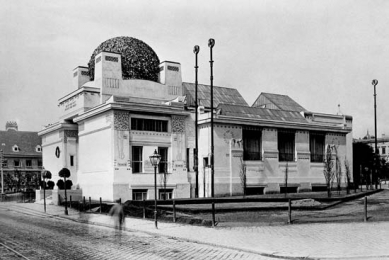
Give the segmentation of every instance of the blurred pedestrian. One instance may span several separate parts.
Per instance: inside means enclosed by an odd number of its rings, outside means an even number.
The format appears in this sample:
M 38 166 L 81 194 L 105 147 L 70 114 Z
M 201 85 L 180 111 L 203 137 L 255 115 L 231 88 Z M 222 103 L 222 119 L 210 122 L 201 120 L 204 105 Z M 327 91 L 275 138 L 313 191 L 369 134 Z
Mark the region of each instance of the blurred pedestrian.
M 124 223 L 125 218 L 124 217 L 124 212 L 123 207 L 120 200 L 116 200 L 114 205 L 112 207 L 109 212 L 109 215 L 113 217 L 114 219 L 115 224 L 115 228 L 121 230 Z

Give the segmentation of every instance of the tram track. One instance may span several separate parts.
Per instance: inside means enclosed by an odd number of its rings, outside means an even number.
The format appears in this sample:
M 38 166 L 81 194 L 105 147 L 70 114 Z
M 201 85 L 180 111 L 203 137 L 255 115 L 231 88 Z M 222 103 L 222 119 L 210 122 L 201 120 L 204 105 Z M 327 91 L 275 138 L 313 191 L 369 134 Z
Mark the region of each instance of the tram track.
M 15 258 L 19 259 L 21 258 L 27 260 L 32 260 L 16 250 L 10 247 L 5 244 L 0 242 L 0 251 L 1 259 L 8 260 L 15 259 Z M 7 243 L 11 243 L 13 242 L 9 242 Z

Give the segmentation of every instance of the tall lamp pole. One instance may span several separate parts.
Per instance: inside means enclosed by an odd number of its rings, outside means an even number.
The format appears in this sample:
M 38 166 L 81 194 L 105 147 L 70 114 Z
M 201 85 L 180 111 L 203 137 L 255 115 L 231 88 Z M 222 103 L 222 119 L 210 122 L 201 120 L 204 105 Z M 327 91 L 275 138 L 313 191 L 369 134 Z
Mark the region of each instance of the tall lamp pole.
M 3 169 L 4 153 L 2 149 L 0 151 L 0 165 L 1 169 L 0 167 L 1 171 L 1 195 L 4 194 L 4 184 Z
M 200 50 L 199 46 L 197 44 L 195 47 L 194 45 L 195 61 L 195 141 L 194 162 L 194 166 L 196 179 L 195 194 L 195 198 L 199 198 L 198 181 L 198 131 L 197 127 L 198 123 L 198 54 Z
M 376 104 L 376 85 L 378 84 L 378 80 L 374 79 L 372 82 L 372 84 L 374 87 L 374 111 L 375 129 L 375 156 L 374 171 L 374 175 L 375 187 L 377 190 L 377 168 L 378 164 L 377 159 L 378 153 L 379 155 L 377 144 L 377 121 Z
M 154 155 L 149 156 L 151 164 L 154 166 L 154 179 L 155 197 L 155 203 L 154 214 L 155 226 L 156 230 L 158 228 L 157 223 L 157 180 L 156 175 L 157 171 L 157 167 L 159 164 L 161 157 L 157 152 L 155 149 Z
M 211 156 L 210 160 L 211 168 L 211 197 L 214 197 L 214 142 L 213 123 L 213 109 L 214 111 L 213 104 L 213 64 L 212 51 L 215 44 L 215 40 L 211 38 L 210 38 L 208 42 L 208 46 L 210 49 L 210 72 L 211 96 Z

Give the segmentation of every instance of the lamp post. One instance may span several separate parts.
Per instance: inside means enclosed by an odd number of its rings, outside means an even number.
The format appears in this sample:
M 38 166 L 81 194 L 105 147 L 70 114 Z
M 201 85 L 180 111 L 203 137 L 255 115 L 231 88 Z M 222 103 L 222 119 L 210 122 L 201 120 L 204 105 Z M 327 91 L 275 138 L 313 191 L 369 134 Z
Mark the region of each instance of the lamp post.
M 151 164 L 154 166 L 154 179 L 155 197 L 155 205 L 154 214 L 155 224 L 155 228 L 159 228 L 157 226 L 157 180 L 156 175 L 157 171 L 157 167 L 159 164 L 161 157 L 157 152 L 156 150 L 155 150 L 153 155 L 149 156 Z
M 5 194 L 4 193 L 4 184 L 3 169 L 4 153 L 2 149 L 0 151 L 0 165 L 1 169 L 0 167 L 1 171 L 1 195 Z
M 377 122 L 376 105 L 376 85 L 378 84 L 378 80 L 374 79 L 372 82 L 372 84 L 374 87 L 374 111 L 375 129 L 375 155 L 374 159 L 376 162 L 378 154 L 377 141 Z M 375 187 L 377 190 L 377 163 L 375 163 L 374 170 L 374 177 Z
M 200 48 L 197 44 L 195 47 L 194 45 L 195 61 L 195 141 L 194 162 L 194 167 L 196 179 L 195 194 L 195 198 L 199 198 L 198 183 L 198 132 L 197 128 L 198 122 L 198 54 L 200 50 Z
M 213 124 L 213 109 L 214 111 L 213 104 L 213 64 L 212 51 L 215 44 L 215 40 L 211 38 L 210 38 L 208 42 L 208 46 L 210 49 L 210 74 L 211 100 L 211 156 L 210 160 L 211 168 L 211 197 L 214 197 L 214 143 Z

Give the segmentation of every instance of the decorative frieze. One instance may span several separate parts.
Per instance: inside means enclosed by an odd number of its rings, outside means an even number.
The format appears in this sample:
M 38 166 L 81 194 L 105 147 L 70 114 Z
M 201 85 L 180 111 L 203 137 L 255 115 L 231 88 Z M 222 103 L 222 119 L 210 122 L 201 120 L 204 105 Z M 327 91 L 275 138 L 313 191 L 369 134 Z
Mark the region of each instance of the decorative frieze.
M 185 116 L 174 116 L 173 114 L 172 119 L 172 132 L 175 133 L 185 133 Z
M 105 60 L 108 61 L 114 62 L 118 62 L 118 57 L 106 56 L 105 55 Z
M 65 130 L 64 133 L 64 142 L 67 143 L 69 137 L 70 138 L 77 138 L 78 136 L 78 131 L 76 130 Z
M 179 71 L 179 67 L 173 66 L 169 66 L 168 64 L 167 69 L 169 70 L 178 72 Z
M 130 119 L 129 112 L 123 111 L 114 111 L 114 129 L 117 130 L 122 131 L 126 131 L 130 130 L 130 125 L 129 121 Z

